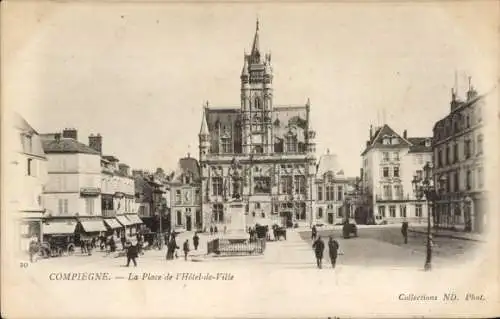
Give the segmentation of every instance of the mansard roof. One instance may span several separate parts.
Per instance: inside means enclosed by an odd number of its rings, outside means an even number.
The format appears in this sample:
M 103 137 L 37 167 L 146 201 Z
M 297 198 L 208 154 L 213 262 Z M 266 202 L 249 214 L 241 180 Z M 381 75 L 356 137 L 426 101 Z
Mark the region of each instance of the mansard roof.
M 187 174 L 191 175 L 191 176 L 196 183 L 200 180 L 200 167 L 198 161 L 194 158 L 190 157 L 186 157 L 180 159 L 176 170 L 173 175 L 172 180 L 174 182 L 182 182 L 182 177 Z

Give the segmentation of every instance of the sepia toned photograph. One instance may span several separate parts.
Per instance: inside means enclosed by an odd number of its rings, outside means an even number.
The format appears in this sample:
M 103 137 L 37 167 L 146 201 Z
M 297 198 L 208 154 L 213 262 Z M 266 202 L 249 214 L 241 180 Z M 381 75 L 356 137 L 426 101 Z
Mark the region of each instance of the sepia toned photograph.
M 1 2 L 1 195 L 1 282 L 2 318 L 437 318 L 485 318 L 500 316 L 500 260 L 498 204 L 499 45 L 500 1 L 241 2 L 115 1 L 11 1 Z

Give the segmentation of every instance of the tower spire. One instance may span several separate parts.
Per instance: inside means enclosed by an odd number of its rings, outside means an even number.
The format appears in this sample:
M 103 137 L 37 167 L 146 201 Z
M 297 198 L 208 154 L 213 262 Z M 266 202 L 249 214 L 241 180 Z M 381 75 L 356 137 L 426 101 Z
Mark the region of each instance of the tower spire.
M 252 48 L 251 55 L 253 57 L 252 61 L 253 60 L 257 63 L 259 62 L 260 58 L 259 38 L 259 21 L 257 17 L 256 24 L 256 29 L 253 42 Z

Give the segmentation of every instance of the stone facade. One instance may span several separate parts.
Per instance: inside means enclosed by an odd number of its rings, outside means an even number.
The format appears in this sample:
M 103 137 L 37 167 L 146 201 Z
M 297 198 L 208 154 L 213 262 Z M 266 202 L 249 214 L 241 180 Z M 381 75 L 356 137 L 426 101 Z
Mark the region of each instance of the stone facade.
M 242 200 L 245 206 L 246 224 L 251 224 L 255 218 L 268 218 L 280 223 L 312 223 L 315 165 L 315 134 L 310 123 L 310 103 L 298 106 L 279 106 L 274 104 L 272 77 L 271 54 L 261 55 L 259 44 L 259 30 L 257 22 L 251 53 L 244 55 L 244 63 L 241 75 L 241 102 L 239 108 L 212 108 L 205 104 L 199 138 L 203 226 L 214 224 L 224 225 L 228 223 L 227 212 L 230 202 L 235 199 Z
M 483 231 L 487 221 L 485 212 L 486 208 L 486 197 L 484 165 L 484 124 L 482 112 L 485 106 L 485 96 L 479 96 L 474 89 L 470 87 L 465 101 L 459 100 L 455 91 L 452 91 L 452 97 L 450 113 L 435 124 L 433 132 L 434 136 L 434 143 L 433 148 L 436 183 L 440 180 L 444 181 L 443 194 L 436 207 L 436 224 L 441 227 L 470 230 L 479 232 Z
M 203 218 L 201 212 L 201 182 L 199 165 L 197 160 L 188 156 L 188 157 L 180 159 L 178 167 L 174 174 L 172 179 L 169 184 L 170 188 L 171 218 L 171 228 L 177 231 L 182 231 L 203 230 Z
M 12 149 L 14 152 L 6 154 L 5 160 L 10 166 L 6 172 L 11 178 L 5 179 L 17 182 L 9 184 L 8 191 L 13 195 L 4 197 L 9 198 L 9 202 L 5 207 L 11 206 L 18 212 L 14 215 L 19 227 L 16 227 L 16 231 L 21 239 L 20 247 L 23 252 L 28 249 L 30 239 L 35 237 L 41 240 L 43 231 L 42 224 L 42 220 L 45 210 L 42 196 L 43 190 L 48 179 L 47 170 L 47 159 L 42 146 L 41 140 L 39 135 L 19 114 L 15 113 L 12 118 L 13 127 L 13 136 L 9 136 L 6 149 Z M 16 141 L 11 148 L 9 143 Z
M 321 156 L 318 163 L 318 168 L 316 173 L 315 184 L 316 194 L 314 224 L 334 224 L 341 223 L 348 218 L 354 218 L 353 206 L 346 206 L 346 193 L 350 192 L 355 186 L 355 178 L 345 176 L 343 171 L 338 164 L 337 156 L 328 152 Z
M 422 174 L 423 165 L 432 161 L 432 137 L 408 137 L 406 130 L 400 135 L 387 125 L 377 128 L 370 127 L 370 137 L 362 154 L 363 167 L 362 186 L 363 194 L 367 196 L 368 214 L 370 222 L 381 223 L 399 223 L 405 220 L 414 223 L 422 223 L 426 221 L 428 211 L 425 200 L 417 200 L 413 191 L 412 181 L 415 174 Z

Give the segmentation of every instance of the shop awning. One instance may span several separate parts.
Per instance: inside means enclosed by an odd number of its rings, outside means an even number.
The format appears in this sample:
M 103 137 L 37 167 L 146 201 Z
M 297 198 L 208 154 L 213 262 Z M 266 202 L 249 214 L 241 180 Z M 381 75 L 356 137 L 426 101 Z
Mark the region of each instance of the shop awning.
M 49 234 L 47 235 L 56 234 L 72 234 L 76 231 L 75 230 L 77 224 L 76 221 L 52 221 L 46 224 L 43 224 L 43 234 Z
M 131 222 L 127 217 L 122 215 L 123 216 L 116 216 L 116 218 L 120 223 L 121 224 L 124 226 L 129 226 L 135 224 Z
M 110 218 L 108 219 L 104 219 L 105 224 L 109 226 L 112 230 L 113 229 L 124 227 L 114 218 Z
M 81 224 L 86 233 L 94 232 L 97 232 L 106 231 L 106 229 L 104 225 L 102 220 L 94 220 L 92 221 L 80 221 Z
M 143 222 L 138 216 L 138 215 L 133 214 L 135 215 L 127 215 L 126 217 L 134 224 L 142 224 Z

